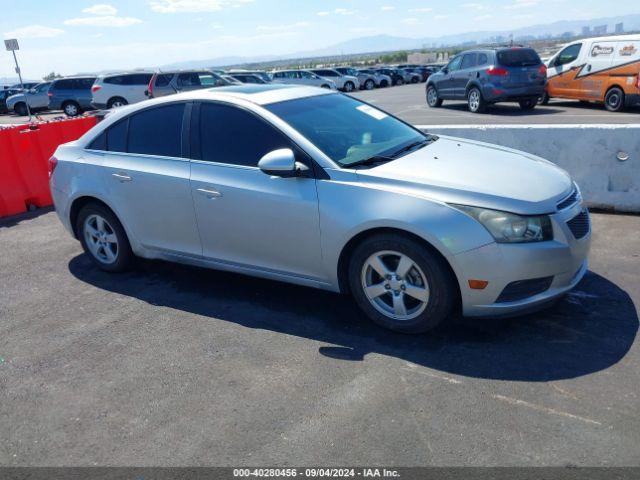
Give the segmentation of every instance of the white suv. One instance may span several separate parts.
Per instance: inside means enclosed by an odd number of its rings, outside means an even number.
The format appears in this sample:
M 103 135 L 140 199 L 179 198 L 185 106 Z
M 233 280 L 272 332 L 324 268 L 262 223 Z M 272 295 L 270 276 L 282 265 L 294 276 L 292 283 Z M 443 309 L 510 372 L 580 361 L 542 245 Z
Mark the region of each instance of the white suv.
M 130 73 L 124 73 L 104 75 L 99 76 L 92 87 L 92 105 L 98 109 L 111 108 L 139 102 L 147 99 L 145 92 L 151 79 L 153 72 L 132 72 Z
M 332 69 L 315 69 L 311 71 L 321 77 L 326 78 L 334 82 L 339 90 L 347 92 L 351 92 L 360 88 L 360 84 L 358 78 L 354 76 L 348 75 L 344 75 L 336 70 Z
M 304 70 L 284 70 L 282 71 L 277 71 L 273 73 L 273 83 L 313 86 L 329 89 L 336 90 L 337 88 L 336 84 L 331 80 L 319 76 L 312 72 Z

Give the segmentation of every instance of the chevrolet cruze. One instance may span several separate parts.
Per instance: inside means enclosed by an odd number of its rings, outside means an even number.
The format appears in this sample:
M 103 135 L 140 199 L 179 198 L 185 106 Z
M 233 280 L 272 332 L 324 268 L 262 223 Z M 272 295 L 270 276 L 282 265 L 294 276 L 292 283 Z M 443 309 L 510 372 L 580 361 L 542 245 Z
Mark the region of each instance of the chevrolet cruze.
M 387 328 L 409 333 L 424 332 L 439 324 L 458 306 L 466 316 L 509 315 L 542 307 L 575 286 L 586 272 L 591 225 L 578 188 L 565 171 L 540 158 L 497 146 L 425 133 L 370 105 L 327 89 L 278 85 L 252 85 L 201 90 L 127 106 L 113 112 L 79 140 L 60 146 L 50 162 L 52 192 L 58 217 L 98 267 L 111 273 L 127 269 L 136 256 L 186 263 L 350 294 L 372 320 Z

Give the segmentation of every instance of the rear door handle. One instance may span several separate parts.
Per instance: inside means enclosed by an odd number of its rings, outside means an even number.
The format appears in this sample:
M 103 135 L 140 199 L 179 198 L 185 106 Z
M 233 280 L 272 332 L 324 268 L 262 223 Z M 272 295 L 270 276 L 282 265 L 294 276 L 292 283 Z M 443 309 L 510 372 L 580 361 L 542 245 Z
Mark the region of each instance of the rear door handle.
M 197 188 L 197 192 L 205 196 L 209 199 L 214 199 L 219 198 L 223 196 L 222 193 L 216 190 L 211 189 L 199 188 L 198 190 Z
M 112 176 L 113 177 L 121 182 L 128 182 L 132 181 L 132 178 L 129 176 L 123 173 L 113 173 Z

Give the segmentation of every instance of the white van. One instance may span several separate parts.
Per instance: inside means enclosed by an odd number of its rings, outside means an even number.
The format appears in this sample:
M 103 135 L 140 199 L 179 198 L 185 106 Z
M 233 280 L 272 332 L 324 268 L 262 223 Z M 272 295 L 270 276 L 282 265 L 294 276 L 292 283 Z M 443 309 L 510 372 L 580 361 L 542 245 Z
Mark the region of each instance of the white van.
M 582 39 L 566 45 L 548 61 L 547 68 L 548 83 L 543 103 L 547 102 L 549 98 L 564 98 L 603 103 L 609 111 L 620 111 L 629 106 L 640 104 L 640 34 Z

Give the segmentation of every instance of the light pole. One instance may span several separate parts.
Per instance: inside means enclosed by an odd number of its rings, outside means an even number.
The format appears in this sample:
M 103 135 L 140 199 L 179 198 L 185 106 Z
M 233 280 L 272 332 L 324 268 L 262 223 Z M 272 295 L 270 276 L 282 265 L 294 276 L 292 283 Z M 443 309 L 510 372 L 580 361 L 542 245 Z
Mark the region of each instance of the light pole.
M 5 45 L 7 51 L 11 51 L 16 65 L 15 71 L 18 75 L 23 94 L 25 99 L 25 103 L 29 119 L 29 123 L 32 123 L 32 118 L 28 100 L 27 93 L 24 88 L 24 84 L 22 79 L 21 72 L 17 59 L 15 51 L 19 50 L 19 45 L 17 39 L 8 39 L 4 41 Z

